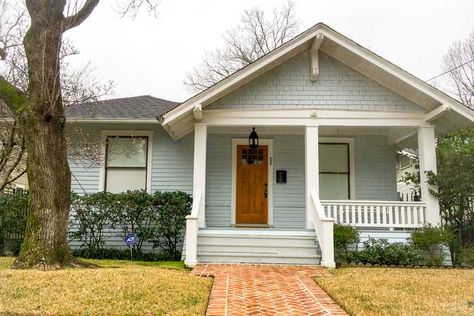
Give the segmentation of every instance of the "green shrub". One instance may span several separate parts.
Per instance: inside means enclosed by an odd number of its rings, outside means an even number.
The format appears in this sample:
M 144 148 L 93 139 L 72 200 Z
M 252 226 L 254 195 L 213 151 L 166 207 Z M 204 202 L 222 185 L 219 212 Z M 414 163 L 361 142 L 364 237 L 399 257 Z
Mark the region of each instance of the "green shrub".
M 184 230 L 186 225 L 186 216 L 190 214 L 192 203 L 192 199 L 190 195 L 184 192 L 174 191 L 176 192 L 159 192 L 155 193 L 153 203 L 157 211 L 155 238 L 153 239 L 154 248 L 160 248 L 166 252 L 172 259 L 176 260 L 180 259 L 180 253 L 177 248 L 182 239 Z
M 133 247 L 134 256 L 143 260 L 153 260 L 163 257 L 170 259 L 180 259 L 180 253 L 177 248 L 182 239 L 186 221 L 185 217 L 189 214 L 192 202 L 191 196 L 183 192 L 156 192 L 153 196 L 144 191 L 127 191 L 129 192 L 116 194 L 103 192 L 83 195 L 72 194 L 72 218 L 70 238 L 82 241 L 82 249 L 73 251 L 80 256 L 87 258 L 124 259 L 130 258 L 129 250 L 114 249 L 106 248 L 104 237 L 105 228 L 120 229 L 119 238 L 123 238 L 130 233 L 135 233 L 137 237 L 137 242 Z M 145 242 L 152 242 L 154 248 L 161 248 L 164 252 L 158 255 L 153 253 L 142 253 L 142 247 Z
M 158 210 L 153 207 L 153 196 L 142 190 L 137 191 L 128 191 L 125 193 L 120 193 L 115 195 L 116 201 L 112 215 L 111 221 L 112 223 L 112 228 L 119 228 L 121 231 L 121 237 L 124 238 L 127 234 L 132 233 L 136 234 L 137 238 L 136 244 L 133 246 L 136 252 L 140 252 L 144 242 L 151 241 L 156 234 L 156 222 Z
M 19 252 L 23 238 L 26 225 L 27 210 L 29 199 L 27 195 L 22 195 L 18 194 L 12 195 L 8 195 L 0 194 L 0 255 L 17 255 Z
M 461 248 L 459 252 L 459 261 L 462 265 L 474 267 L 474 247 L 463 247 L 465 248 Z
M 390 244 L 387 239 L 378 239 L 370 238 L 364 242 L 364 248 L 353 253 L 353 258 L 356 263 L 387 265 L 415 265 L 423 263 L 423 258 L 421 252 L 410 244 L 396 243 Z
M 82 242 L 82 245 L 90 249 L 99 249 L 105 245 L 104 237 L 103 233 L 105 228 L 110 227 L 111 223 L 111 217 L 116 204 L 116 195 L 105 192 L 99 192 L 97 193 L 84 195 L 72 194 L 71 206 L 72 229 L 69 233 L 70 238 L 78 240 Z
M 444 258 L 443 248 L 450 246 L 455 239 L 454 234 L 449 230 L 441 227 L 426 226 L 422 230 L 416 231 L 411 234 L 411 243 L 418 249 L 422 251 L 425 257 L 426 264 L 431 265 L 438 266 L 443 264 Z
M 351 261 L 351 249 L 354 250 L 359 242 L 359 233 L 357 229 L 353 227 L 345 225 L 335 224 L 334 227 L 334 238 L 335 258 L 337 263 L 347 263 Z

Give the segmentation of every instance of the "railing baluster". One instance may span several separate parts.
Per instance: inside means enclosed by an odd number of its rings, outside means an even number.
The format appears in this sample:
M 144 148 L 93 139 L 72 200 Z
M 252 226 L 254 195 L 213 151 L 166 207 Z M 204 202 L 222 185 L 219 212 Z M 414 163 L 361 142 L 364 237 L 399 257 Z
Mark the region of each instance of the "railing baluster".
M 413 213 L 413 208 L 412 206 L 408 206 L 406 207 L 407 217 L 407 226 L 408 224 L 411 228 L 413 225 L 413 221 L 412 217 Z
M 373 223 L 374 225 L 379 224 L 380 224 L 380 218 L 379 220 L 380 216 L 379 218 L 380 214 L 379 215 L 380 211 L 380 206 L 377 205 L 375 208 L 375 214 L 374 223 Z
M 424 224 L 425 220 L 426 205 L 421 202 L 406 202 L 362 201 L 327 201 L 325 204 L 322 200 L 325 215 L 334 219 L 335 223 L 360 227 L 384 227 L 388 228 L 399 227 L 403 228 L 420 227 Z
M 400 207 L 401 219 L 401 225 L 406 225 L 405 207 L 403 206 Z
M 393 221 L 394 226 L 397 226 L 399 223 L 399 206 L 394 206 L 394 223 Z
M 382 211 L 383 225 L 385 225 L 386 227 L 387 223 L 387 206 L 383 206 L 382 209 Z
M 363 207 L 362 205 L 358 205 L 357 207 L 357 211 L 358 217 L 357 222 L 359 225 L 362 224 L 362 207 Z

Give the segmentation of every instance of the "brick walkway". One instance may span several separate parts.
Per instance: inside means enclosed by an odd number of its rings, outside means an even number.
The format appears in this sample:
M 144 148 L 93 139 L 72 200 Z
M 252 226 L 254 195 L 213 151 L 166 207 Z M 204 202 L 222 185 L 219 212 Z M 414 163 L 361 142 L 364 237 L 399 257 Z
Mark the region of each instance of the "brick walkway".
M 320 267 L 300 266 L 254 265 L 232 265 L 205 264 L 194 267 L 193 274 L 200 276 L 213 277 L 214 279 L 207 315 L 321 315 L 348 315 L 313 281 L 312 277 L 329 274 L 326 270 Z

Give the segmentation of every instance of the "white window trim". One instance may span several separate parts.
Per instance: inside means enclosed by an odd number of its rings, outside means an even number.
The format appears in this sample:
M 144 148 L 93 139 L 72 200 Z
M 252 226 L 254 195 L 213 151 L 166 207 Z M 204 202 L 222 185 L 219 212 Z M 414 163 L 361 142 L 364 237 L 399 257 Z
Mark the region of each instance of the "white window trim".
M 102 141 L 102 145 L 101 152 L 105 160 L 106 154 L 106 143 L 107 137 L 112 136 L 135 136 L 139 137 L 143 136 L 148 137 L 147 158 L 146 187 L 146 191 L 151 194 L 151 179 L 152 153 L 153 135 L 153 131 L 133 130 L 101 130 Z M 106 161 L 105 161 L 100 165 L 99 180 L 99 184 L 98 191 L 101 192 L 105 191 Z
M 271 226 L 273 223 L 273 139 L 259 139 L 259 145 L 264 145 L 268 146 L 268 200 L 268 213 L 267 224 Z M 248 145 L 248 139 L 232 139 L 232 186 L 231 209 L 231 225 L 236 225 L 236 178 L 237 156 L 237 145 Z
M 354 142 L 354 138 L 350 138 L 328 137 L 319 137 L 319 143 L 337 143 L 348 144 L 349 146 L 349 159 L 350 171 L 349 175 L 350 179 L 350 200 L 355 200 L 356 198 L 355 181 L 355 159 Z

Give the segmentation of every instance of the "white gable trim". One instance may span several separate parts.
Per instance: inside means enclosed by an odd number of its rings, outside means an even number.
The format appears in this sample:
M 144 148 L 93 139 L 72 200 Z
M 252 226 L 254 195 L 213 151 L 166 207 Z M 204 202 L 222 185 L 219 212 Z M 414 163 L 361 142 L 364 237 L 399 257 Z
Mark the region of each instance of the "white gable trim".
M 173 138 L 180 138 L 174 135 L 182 135 L 182 133 L 176 133 L 177 126 L 173 126 L 175 122 L 192 113 L 197 105 L 202 110 L 208 105 L 254 79 L 269 70 L 301 52 L 310 48 L 315 38 L 322 38 L 333 42 L 354 54 L 366 60 L 380 69 L 391 75 L 440 104 L 449 106 L 453 109 L 459 110 L 461 114 L 474 122 L 474 115 L 465 109 L 463 105 L 454 99 L 435 88 L 398 67 L 325 25 L 321 23 L 319 23 L 278 48 L 207 89 L 191 98 L 167 113 L 162 118 L 162 125 Z M 423 106 L 428 110 L 432 111 L 434 109 Z

